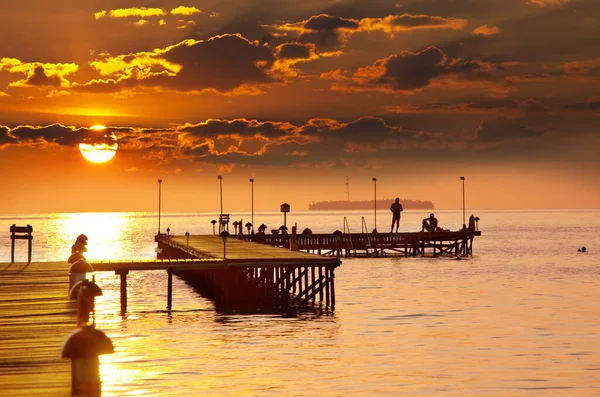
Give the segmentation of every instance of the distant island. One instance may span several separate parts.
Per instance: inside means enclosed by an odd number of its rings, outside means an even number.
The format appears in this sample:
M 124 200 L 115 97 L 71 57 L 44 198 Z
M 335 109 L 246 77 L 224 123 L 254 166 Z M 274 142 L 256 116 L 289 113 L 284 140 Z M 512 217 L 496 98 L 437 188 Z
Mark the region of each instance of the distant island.
M 317 211 L 322 210 L 369 210 L 374 208 L 374 200 L 365 200 L 363 201 L 323 201 L 313 202 L 309 204 L 308 209 Z M 410 209 L 434 209 L 434 204 L 430 201 L 413 200 L 401 199 L 400 202 L 405 210 Z M 387 208 L 393 203 L 395 199 L 386 199 L 384 200 L 377 200 L 377 207 L 382 209 Z

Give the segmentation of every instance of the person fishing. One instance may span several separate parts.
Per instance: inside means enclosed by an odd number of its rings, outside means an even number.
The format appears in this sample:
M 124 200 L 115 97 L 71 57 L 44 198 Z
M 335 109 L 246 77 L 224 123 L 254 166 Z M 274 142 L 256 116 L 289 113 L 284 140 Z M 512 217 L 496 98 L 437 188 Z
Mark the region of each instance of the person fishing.
M 392 221 L 391 229 L 390 233 L 392 233 L 394 228 L 394 224 L 396 224 L 396 234 L 399 230 L 399 226 L 401 215 L 402 210 L 403 212 L 403 208 L 399 201 L 399 198 L 396 198 L 394 203 L 391 204 L 390 210 L 393 214 Z

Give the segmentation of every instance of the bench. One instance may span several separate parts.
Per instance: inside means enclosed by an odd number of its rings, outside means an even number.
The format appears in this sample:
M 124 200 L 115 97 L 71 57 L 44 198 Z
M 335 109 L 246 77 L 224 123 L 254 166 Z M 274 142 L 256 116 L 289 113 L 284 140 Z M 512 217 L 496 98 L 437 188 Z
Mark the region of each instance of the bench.
M 10 227 L 11 239 L 11 263 L 14 263 L 15 240 L 28 240 L 28 263 L 31 263 L 32 251 L 32 242 L 33 238 L 32 234 L 33 228 L 31 225 L 23 226 L 17 226 L 14 224 Z

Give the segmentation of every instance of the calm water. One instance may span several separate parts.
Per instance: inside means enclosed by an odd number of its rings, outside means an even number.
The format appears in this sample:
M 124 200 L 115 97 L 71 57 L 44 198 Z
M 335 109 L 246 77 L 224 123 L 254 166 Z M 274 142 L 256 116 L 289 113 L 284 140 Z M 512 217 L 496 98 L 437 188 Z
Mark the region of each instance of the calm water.
M 95 276 L 105 295 L 97 300 L 97 327 L 105 331 L 116 345 L 116 354 L 102 357 L 103 396 L 384 396 L 600 396 L 600 237 L 600 211 L 478 211 L 483 236 L 475 239 L 473 259 L 457 261 L 446 258 L 348 259 L 336 271 L 336 309 L 334 315 L 291 318 L 260 315 L 216 315 L 211 304 L 183 282 L 175 278 L 174 313 L 166 313 L 166 272 L 133 272 L 129 278 L 129 315 L 119 316 L 118 276 L 108 273 Z M 158 228 L 155 214 L 55 214 L 35 216 L 0 216 L 0 229 L 8 231 L 10 224 L 34 225 L 34 260 L 66 260 L 75 237 L 84 232 L 89 238 L 87 259 L 154 258 L 153 236 Z M 162 228 L 170 227 L 172 233 L 212 233 L 211 214 L 170 214 L 162 218 Z M 289 213 L 288 224 L 297 222 L 300 229 L 309 226 L 315 232 L 328 232 L 342 228 L 343 213 Z M 441 226 L 455 230 L 462 224 L 462 212 L 437 211 Z M 401 230 L 416 230 L 427 213 L 414 211 L 403 214 Z M 255 214 L 255 224 L 266 223 L 270 228 L 282 224 L 281 214 Z M 348 218 L 352 231 L 360 231 L 361 214 L 372 228 L 372 213 L 351 213 Z M 10 241 L 4 237 L 0 242 L 0 262 L 10 261 Z M 385 230 L 391 217 L 384 210 L 378 216 L 379 231 Z M 26 245 L 19 241 L 18 256 L 25 259 Z M 586 255 L 576 252 L 583 244 L 590 250 Z M 251 215 L 242 214 L 245 224 Z

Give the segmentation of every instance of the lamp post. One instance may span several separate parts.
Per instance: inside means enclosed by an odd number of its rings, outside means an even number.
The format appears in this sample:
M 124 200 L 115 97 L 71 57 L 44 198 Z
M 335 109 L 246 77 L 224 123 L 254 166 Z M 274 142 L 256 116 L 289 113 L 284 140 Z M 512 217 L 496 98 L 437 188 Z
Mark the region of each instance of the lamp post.
M 217 177 L 220 183 L 220 214 L 223 214 L 223 201 L 222 184 L 222 179 L 223 181 L 222 175 L 218 175 Z
M 466 228 L 465 209 L 465 178 L 466 177 L 462 176 L 460 178 L 462 181 L 462 197 L 463 205 L 462 203 L 463 215 L 463 230 L 467 229 Z
M 254 220 L 254 178 L 249 179 L 249 180 L 251 184 L 251 205 L 252 217 L 251 221 L 252 227 L 252 234 L 254 234 L 254 228 L 253 230 Z M 250 234 L 250 229 L 249 232 Z
M 158 219 L 158 235 L 160 235 L 160 231 L 161 227 L 160 223 L 161 221 L 161 198 L 162 188 L 161 190 L 162 184 L 162 179 L 158 179 L 159 192 Z
M 376 190 L 377 182 L 377 178 L 373 177 L 372 180 L 374 183 L 374 227 L 375 225 L 374 229 L 375 233 L 377 230 L 377 220 L 376 216 L 377 206 L 377 188 Z

